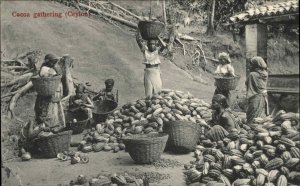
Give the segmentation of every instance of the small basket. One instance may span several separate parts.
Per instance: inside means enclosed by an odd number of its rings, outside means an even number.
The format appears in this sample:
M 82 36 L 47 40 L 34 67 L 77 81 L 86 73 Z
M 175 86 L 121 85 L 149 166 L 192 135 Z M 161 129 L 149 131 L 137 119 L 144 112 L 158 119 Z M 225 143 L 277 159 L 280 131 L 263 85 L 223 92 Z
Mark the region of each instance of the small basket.
M 150 40 L 154 39 L 154 40 L 158 39 L 159 34 L 163 31 L 165 25 L 161 22 L 157 21 L 141 21 L 138 23 L 138 27 L 140 31 L 142 38 L 146 40 Z
M 36 139 L 33 141 L 35 146 L 40 154 L 42 156 L 46 158 L 53 158 L 57 157 L 57 154 L 66 151 L 68 151 L 70 146 L 72 132 L 71 130 L 67 130 L 62 132 L 45 137 L 43 137 Z
M 237 86 L 240 79 L 240 76 L 229 77 L 227 76 L 215 76 L 214 79 L 215 77 L 215 82 L 218 89 L 223 90 L 235 90 Z
M 65 115 L 66 125 L 69 130 L 72 130 L 72 134 L 79 134 L 83 132 L 86 127 L 89 120 L 88 115 L 84 110 L 79 110 L 75 111 L 72 112 L 70 111 L 65 111 Z M 73 119 L 76 119 L 77 121 L 76 123 L 72 123 Z
M 114 101 L 110 100 L 102 100 L 94 102 L 94 108 L 92 112 L 93 112 L 93 117 L 96 123 L 97 122 L 104 122 L 106 119 L 108 114 L 112 113 L 117 107 L 118 105 L 118 103 Z
M 175 153 L 188 153 L 194 150 L 196 146 L 199 139 L 200 129 L 199 125 L 195 123 L 188 121 L 172 121 L 170 122 L 166 122 L 163 127 L 163 132 L 169 134 L 169 138 L 167 144 L 167 149 Z
M 129 152 L 130 155 L 133 160 L 138 164 L 149 164 L 154 162 L 160 159 L 160 157 L 166 146 L 166 143 L 168 139 L 168 135 L 163 133 L 159 133 L 155 134 L 139 135 L 135 135 L 128 137 L 122 138 L 126 148 L 126 152 Z
M 31 78 L 32 83 L 35 90 L 39 95 L 47 96 L 51 96 L 55 95 L 55 93 L 58 88 L 61 81 L 62 76 L 60 75 L 56 76 L 50 77 L 45 77 L 35 76 Z

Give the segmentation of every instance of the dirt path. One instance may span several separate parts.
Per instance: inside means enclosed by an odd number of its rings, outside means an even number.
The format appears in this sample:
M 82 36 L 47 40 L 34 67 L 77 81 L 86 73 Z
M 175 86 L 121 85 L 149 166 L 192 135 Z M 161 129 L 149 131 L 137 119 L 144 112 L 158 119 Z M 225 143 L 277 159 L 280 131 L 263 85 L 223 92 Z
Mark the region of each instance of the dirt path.
M 103 87 L 105 78 L 114 78 L 116 82 L 115 87 L 119 90 L 120 100 L 120 104 L 137 99 L 144 96 L 143 81 L 143 57 L 132 35 L 124 33 L 117 28 L 109 24 L 86 17 L 74 18 L 20 18 L 11 16 L 13 11 L 34 13 L 43 11 L 48 12 L 67 12 L 69 9 L 55 2 L 44 2 L 32 1 L 28 2 L 14 1 L 1 2 L 1 50 L 6 49 L 6 55 L 11 56 L 34 49 L 39 49 L 46 53 L 52 52 L 61 55 L 68 54 L 75 58 L 73 74 L 76 78 L 84 82 L 89 82 L 94 86 L 90 87 L 96 91 Z M 21 180 L 22 185 L 34 185 L 38 186 L 43 185 L 56 185 L 60 183 L 67 183 L 80 174 L 91 175 L 95 175 L 103 171 L 113 172 L 122 170 L 127 171 L 156 171 L 171 175 L 170 179 L 162 181 L 159 185 L 184 185 L 184 181 L 182 171 L 182 167 L 157 169 L 152 166 L 141 166 L 135 165 L 127 153 L 121 152 L 116 154 L 99 152 L 101 153 L 89 153 L 90 163 L 86 165 L 79 164 L 74 166 L 67 162 L 59 162 L 53 159 L 46 160 L 34 159 L 29 162 L 11 162 L 6 165 L 19 174 L 17 180 Z M 213 91 L 213 84 L 208 86 L 193 82 L 180 70 L 170 62 L 163 60 L 161 67 L 163 84 L 164 88 L 169 88 L 191 93 L 195 96 L 210 102 Z M 34 95 L 27 98 L 20 100 L 17 111 L 21 116 L 26 117 L 33 115 Z M 176 159 L 185 164 L 192 159 L 190 155 L 175 156 L 164 153 L 163 158 Z M 5 185 L 16 185 L 12 182 Z
M 71 165 L 70 160 L 63 162 L 55 158 L 51 159 L 33 159 L 27 162 L 23 162 L 19 160 L 6 163 L 5 166 L 9 167 L 12 171 L 12 175 L 10 179 L 5 179 L 5 186 L 27 185 L 34 186 L 54 186 L 60 184 L 65 185 L 76 178 L 80 174 L 90 177 L 100 174 L 124 173 L 125 172 L 135 174 L 154 172 L 156 172 L 167 178 L 150 184 L 154 186 L 178 186 L 185 185 L 185 182 L 183 172 L 183 166 L 185 164 L 192 160 L 192 153 L 180 155 L 176 155 L 164 152 L 161 157 L 163 159 L 167 159 L 177 161 L 182 165 L 171 167 L 156 167 L 153 165 L 136 165 L 128 153 L 124 151 L 121 151 L 117 153 L 107 152 L 102 151 L 95 153 L 93 152 L 85 154 L 89 157 L 89 164 L 80 164 Z M 81 134 L 71 136 L 73 141 L 78 141 L 82 138 Z M 77 151 L 74 147 L 69 150 Z
M 154 172 L 170 175 L 169 179 L 162 180 L 159 182 L 153 183 L 153 185 L 162 185 L 166 186 L 169 185 L 176 186 L 185 185 L 183 171 L 183 166 L 171 168 L 157 168 L 152 165 L 135 165 L 128 153 L 122 151 L 118 153 L 103 152 L 93 153 L 87 153 L 90 160 L 88 164 L 81 164 L 71 165 L 70 161 L 62 162 L 55 159 L 34 159 L 28 162 L 12 162 L 7 164 L 7 166 L 16 171 L 23 185 L 38 186 L 54 186 L 60 184 L 67 184 L 81 174 L 91 177 L 101 173 L 106 174 L 110 174 L 116 172 L 126 172 L 130 173 L 145 172 Z M 174 159 L 183 163 L 188 163 L 193 156 L 189 154 L 185 155 L 177 155 L 163 154 L 161 158 Z M 9 182 L 5 186 L 12 186 Z

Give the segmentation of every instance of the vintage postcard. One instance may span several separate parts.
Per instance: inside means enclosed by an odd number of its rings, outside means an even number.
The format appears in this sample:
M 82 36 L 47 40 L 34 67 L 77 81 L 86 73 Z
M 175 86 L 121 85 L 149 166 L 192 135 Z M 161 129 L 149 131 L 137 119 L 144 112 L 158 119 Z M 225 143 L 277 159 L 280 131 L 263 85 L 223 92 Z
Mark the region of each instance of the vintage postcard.
M 299 67 L 299 0 L 64 0 L 1 0 L 1 23 L 1 185 L 6 186 L 155 186 L 275 186 L 300 185 Z

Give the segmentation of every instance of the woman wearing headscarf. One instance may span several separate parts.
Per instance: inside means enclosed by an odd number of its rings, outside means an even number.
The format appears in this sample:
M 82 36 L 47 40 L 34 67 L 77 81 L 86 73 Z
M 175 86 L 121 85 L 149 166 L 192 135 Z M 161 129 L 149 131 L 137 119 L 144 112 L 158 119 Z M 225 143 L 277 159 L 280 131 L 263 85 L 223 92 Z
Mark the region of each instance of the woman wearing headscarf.
M 63 108 L 61 102 L 61 98 L 63 94 L 62 83 L 61 83 L 56 91 L 55 95 L 51 96 L 37 95 L 37 97 L 34 109 L 35 109 L 36 117 L 36 121 L 38 125 L 44 124 L 47 127 L 61 126 L 64 127 L 65 125 L 65 120 Z M 59 60 L 59 59 L 56 55 L 52 54 L 47 54 L 44 59 L 44 62 L 41 67 L 39 72 L 39 76 L 42 77 L 50 77 L 54 76 L 59 75 L 59 71 L 56 67 L 56 65 Z
M 231 64 L 231 60 L 229 54 L 224 52 L 221 52 L 218 57 L 219 59 L 219 63 L 220 63 L 217 67 L 215 74 L 219 76 L 235 76 L 235 74 L 233 66 Z M 218 87 L 216 87 L 216 89 L 213 95 L 220 94 L 224 95 L 227 99 L 228 103 L 230 103 L 230 90 L 222 89 Z
M 268 74 L 267 71 L 267 66 L 265 62 L 262 57 L 257 56 L 252 58 L 251 58 L 247 64 L 248 68 L 250 71 L 250 73 L 247 78 L 246 83 L 246 94 L 248 103 L 248 107 L 246 115 L 247 115 L 247 124 L 251 124 L 252 123 L 254 118 L 261 117 L 266 116 L 264 115 L 269 115 L 268 110 L 267 89 L 266 91 Z

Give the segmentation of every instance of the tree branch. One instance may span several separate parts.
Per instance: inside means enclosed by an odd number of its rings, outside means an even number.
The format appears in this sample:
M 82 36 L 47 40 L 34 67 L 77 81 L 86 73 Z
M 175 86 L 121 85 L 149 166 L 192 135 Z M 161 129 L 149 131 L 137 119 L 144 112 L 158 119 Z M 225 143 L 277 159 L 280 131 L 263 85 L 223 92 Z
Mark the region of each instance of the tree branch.
M 1 83 L 1 88 L 8 87 L 6 86 L 11 86 L 13 85 L 21 82 L 24 81 L 28 82 L 33 75 L 33 73 L 28 73 L 24 74 L 18 77 L 12 81 L 2 85 Z
M 32 88 L 33 86 L 32 82 L 31 81 L 29 82 L 24 86 L 16 92 L 16 93 L 12 98 L 10 101 L 9 107 L 8 109 L 10 110 L 8 110 L 11 116 L 11 118 L 13 118 L 19 121 L 23 122 L 23 120 L 22 120 L 15 115 L 14 110 L 16 104 L 21 95 L 22 95 Z

